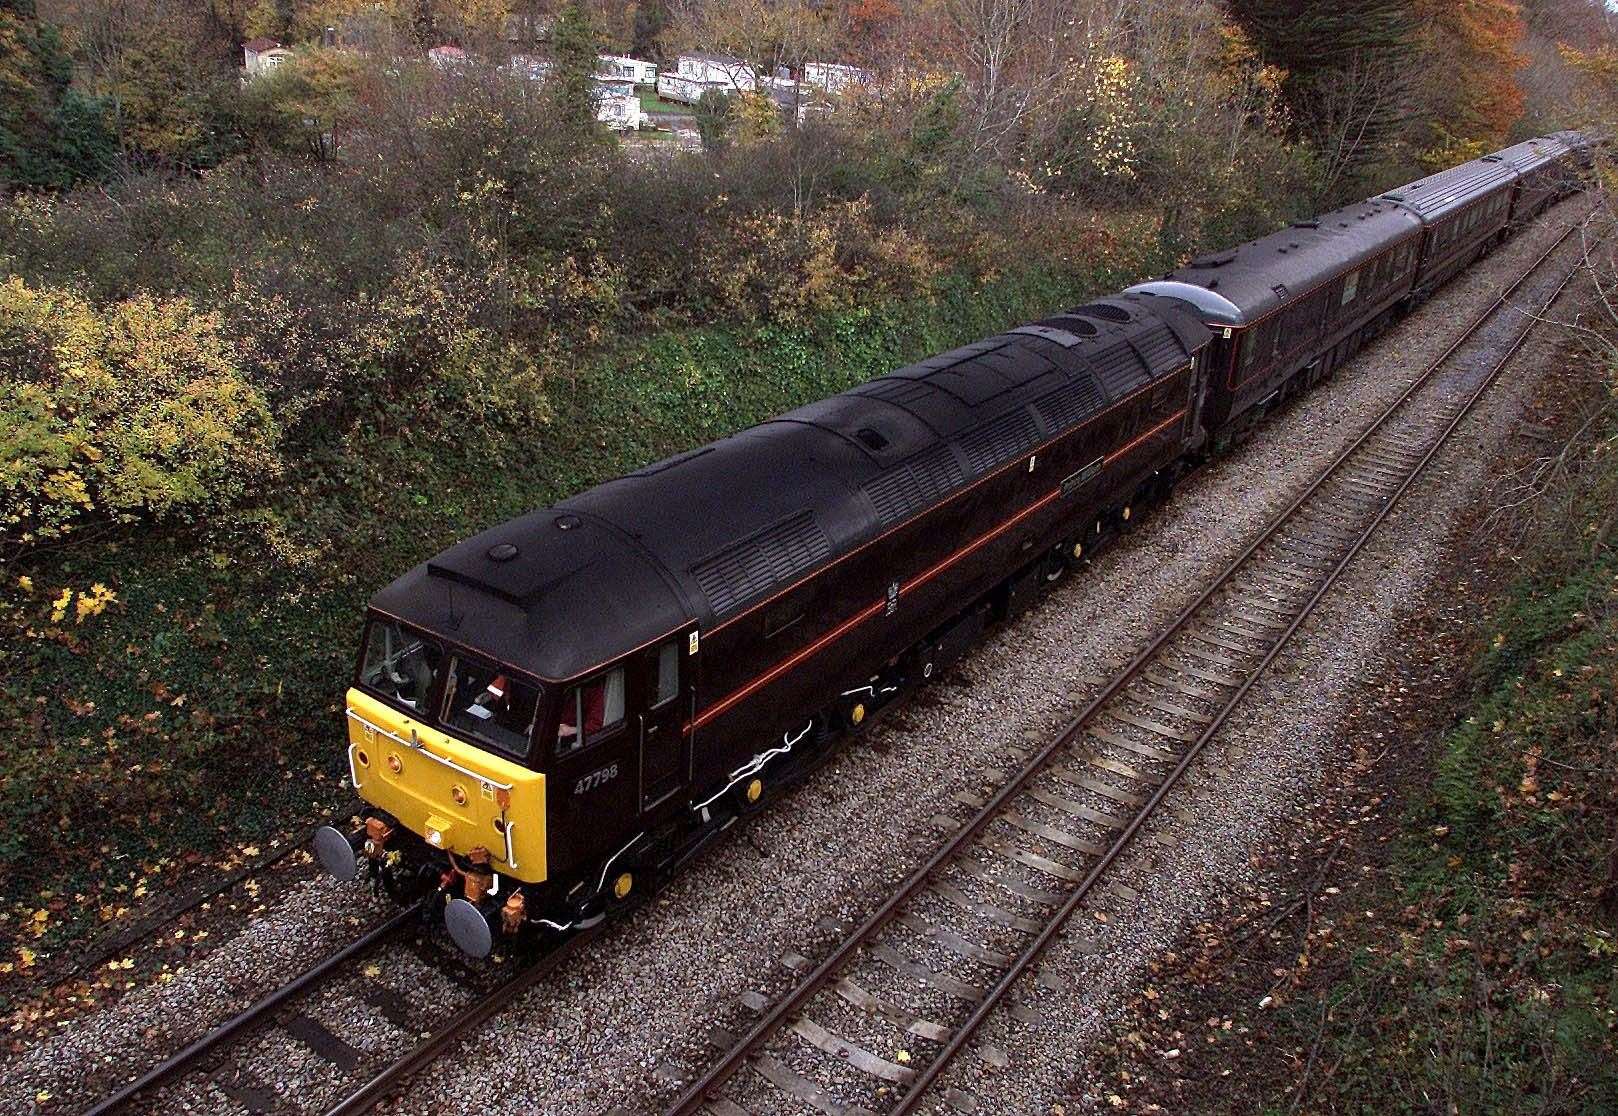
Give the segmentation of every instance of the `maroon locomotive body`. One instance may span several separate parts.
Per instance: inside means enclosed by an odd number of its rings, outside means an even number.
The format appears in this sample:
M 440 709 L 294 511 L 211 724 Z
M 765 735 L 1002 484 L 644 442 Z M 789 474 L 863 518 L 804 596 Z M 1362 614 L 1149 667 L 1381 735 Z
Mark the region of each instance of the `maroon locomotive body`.
M 332 870 L 351 875 L 363 844 L 373 874 L 402 894 L 438 886 L 458 942 L 485 953 L 498 933 L 584 925 L 666 873 L 774 788 L 804 773 L 888 700 L 931 677 L 989 622 L 1018 614 L 1051 582 L 1121 533 L 1142 506 L 1165 496 L 1187 468 L 1243 435 L 1265 412 L 1328 374 L 1390 320 L 1575 185 L 1581 147 L 1564 136 L 1521 145 L 1191 263 L 1166 278 L 920 362 L 486 531 L 417 566 L 374 597 L 351 695 L 350 771 L 370 806 L 367 829 L 347 836 L 327 830 L 316 843 Z M 389 749 L 387 769 L 370 768 L 370 746 Z M 410 806 L 410 825 L 388 812 L 388 802 Z

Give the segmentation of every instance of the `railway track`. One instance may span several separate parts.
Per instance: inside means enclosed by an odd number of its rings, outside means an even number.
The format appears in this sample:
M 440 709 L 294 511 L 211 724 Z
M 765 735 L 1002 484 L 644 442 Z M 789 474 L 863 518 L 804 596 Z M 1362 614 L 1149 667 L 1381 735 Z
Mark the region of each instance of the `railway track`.
M 1557 298 L 1576 272 L 1557 274 L 1551 258 L 1578 226 L 1576 222 L 1538 258 L 1178 617 L 986 800 L 962 793 L 955 798 L 972 815 L 934 819 L 949 835 L 929 859 L 818 963 L 791 958 L 798 982 L 774 1002 L 749 992 L 739 1007 L 752 1020 L 737 1034 L 715 1026 L 708 1039 L 721 1053 L 665 1110 L 666 1116 L 731 1116 L 816 1111 L 832 1116 L 898 1116 L 917 1110 L 991 1015 L 1029 1013 L 1013 993 L 1050 944 L 1101 889 L 1111 887 L 1109 873 L 1191 766 L 1527 339 L 1534 321 L 1517 302 L 1541 312 Z M 952 1089 L 942 1099 L 969 1113 L 976 1099 Z M 1004 1054 L 985 1047 L 978 1054 L 993 1062 Z
M 757 1017 L 741 1036 L 714 1032 L 723 1053 L 666 1111 L 730 1116 L 781 1111 L 793 1104 L 837 1116 L 911 1112 L 1085 901 L 1217 731 L 1529 335 L 1510 305 L 1519 292 L 1548 307 L 1572 276 L 1544 282 L 1541 272 L 1576 224 L 1543 254 L 1187 609 L 987 801 L 961 795 L 970 819 L 938 818 L 952 833 L 934 855 L 818 965 L 804 962 L 797 985 L 773 1004 L 749 995 L 742 1006 Z M 361 1114 L 557 968 L 599 931 L 584 931 L 537 955 L 496 964 L 469 962 L 420 928 L 419 908 L 407 908 L 258 1001 L 86 1111 L 85 1116 L 141 1111 L 324 1112 L 329 1116 Z M 339 1022 L 362 1015 L 388 1024 L 356 1041 Z M 299 1050 L 302 1076 L 319 1086 L 284 1081 L 288 1049 Z M 873 1048 L 893 1046 L 903 1043 L 903 1059 L 883 1058 Z M 724 1094 L 723 1087 L 755 1101 L 752 1110 Z
M 537 955 L 497 963 L 468 961 L 438 934 L 422 934 L 422 902 L 406 908 L 213 1029 L 86 1111 L 85 1116 L 176 1110 L 240 1113 L 268 1116 L 316 1110 L 337 1116 L 368 1111 L 382 1096 L 563 963 L 595 933 L 588 929 Z M 306 1084 L 297 1085 L 298 1104 L 288 1098 L 293 1087 L 284 1078 L 288 1050 L 305 1049 L 303 1077 L 319 1081 L 318 1095 Z M 386 1024 L 349 1030 L 342 1023 L 364 1018 Z

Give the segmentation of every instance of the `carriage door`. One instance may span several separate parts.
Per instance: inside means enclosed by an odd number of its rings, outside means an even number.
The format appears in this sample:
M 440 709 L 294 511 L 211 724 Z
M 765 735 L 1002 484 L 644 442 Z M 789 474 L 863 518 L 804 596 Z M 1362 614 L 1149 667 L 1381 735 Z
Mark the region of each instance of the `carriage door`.
M 694 630 L 670 638 L 643 651 L 640 657 L 640 692 L 643 696 L 643 711 L 639 714 L 640 798 L 643 812 L 656 806 L 682 787 L 688 767 L 686 755 L 688 744 L 682 729 L 687 702 L 681 697 L 694 688 L 696 634 Z

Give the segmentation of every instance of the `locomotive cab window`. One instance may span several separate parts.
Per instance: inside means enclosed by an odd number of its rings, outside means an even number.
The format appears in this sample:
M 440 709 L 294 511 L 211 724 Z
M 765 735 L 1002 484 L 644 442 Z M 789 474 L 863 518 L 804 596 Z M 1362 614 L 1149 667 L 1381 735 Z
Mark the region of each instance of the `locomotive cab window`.
M 364 657 L 359 680 L 361 687 L 394 704 L 420 712 L 423 717 L 431 717 L 429 703 L 436 690 L 444 658 L 442 648 L 435 642 L 406 629 L 393 620 L 374 619 L 368 625 Z
M 651 699 L 651 708 L 660 708 L 679 695 L 679 674 L 680 646 L 678 641 L 669 641 L 656 650 L 655 684 Z
M 527 759 L 538 707 L 538 691 L 503 668 L 457 657 L 452 664 L 447 683 L 447 725 L 452 730 L 489 745 L 514 758 Z
M 617 667 L 589 681 L 570 688 L 564 696 L 558 721 L 556 740 L 556 755 L 565 756 L 587 747 L 612 734 L 624 721 L 624 668 Z

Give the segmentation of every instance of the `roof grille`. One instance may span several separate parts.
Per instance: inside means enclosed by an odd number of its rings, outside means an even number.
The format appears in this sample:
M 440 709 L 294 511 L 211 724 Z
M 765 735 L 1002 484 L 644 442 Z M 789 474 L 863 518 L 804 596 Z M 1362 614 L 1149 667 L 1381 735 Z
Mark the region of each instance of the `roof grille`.
M 865 490 L 876 509 L 881 524 L 885 527 L 901 521 L 923 508 L 931 505 L 957 487 L 964 478 L 954 454 L 948 445 L 940 445 L 887 472 L 866 485 Z
M 1185 357 L 1185 351 L 1178 339 L 1165 323 L 1132 336 L 1131 340 L 1154 375 L 1166 374 L 1171 368 L 1179 366 Z
M 725 615 L 792 579 L 830 555 L 830 544 L 811 512 L 804 510 L 694 565 L 691 572 L 717 616 Z
M 1092 368 L 1111 397 L 1116 399 L 1147 383 L 1149 378 L 1135 350 L 1127 343 L 1121 341 L 1107 350 L 1088 354 Z
M 1067 431 L 1105 407 L 1105 399 L 1093 379 L 1085 375 L 1043 396 L 1035 402 L 1034 407 L 1053 435 Z
M 1025 407 L 1019 407 L 1005 415 L 982 425 L 968 432 L 959 439 L 960 446 L 966 455 L 974 473 L 983 473 L 1019 454 L 1038 439 L 1038 429 L 1032 416 Z
M 1097 303 L 1092 303 L 1080 307 L 1073 312 L 1117 323 L 1124 323 L 1132 320 L 1132 315 L 1123 308 L 1107 304 Z

